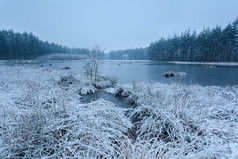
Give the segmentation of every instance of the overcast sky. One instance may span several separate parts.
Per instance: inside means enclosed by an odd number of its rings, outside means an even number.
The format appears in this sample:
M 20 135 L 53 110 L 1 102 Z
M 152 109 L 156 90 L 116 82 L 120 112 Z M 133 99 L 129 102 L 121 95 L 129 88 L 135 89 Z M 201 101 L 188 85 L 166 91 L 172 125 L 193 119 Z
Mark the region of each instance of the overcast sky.
M 71 47 L 91 47 L 96 44 L 107 51 L 118 49 L 134 48 L 139 47 L 145 47 L 162 37 L 167 37 L 176 33 L 179 34 L 190 27 L 193 30 L 201 31 L 204 26 L 214 27 L 217 24 L 224 27 L 230 22 L 234 21 L 238 16 L 238 0 L 0 0 L 0 29 L 12 29 L 17 32 L 27 31 L 39 36 L 40 39 L 54 42 Z

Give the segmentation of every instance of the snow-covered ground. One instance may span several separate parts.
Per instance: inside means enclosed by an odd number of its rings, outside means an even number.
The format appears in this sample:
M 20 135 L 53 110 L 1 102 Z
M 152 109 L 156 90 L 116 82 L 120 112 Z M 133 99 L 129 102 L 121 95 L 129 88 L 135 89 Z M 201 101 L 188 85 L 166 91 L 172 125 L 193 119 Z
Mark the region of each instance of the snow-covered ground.
M 238 62 L 189 62 L 175 61 L 170 61 L 168 62 L 164 62 L 167 63 L 178 64 L 193 65 L 203 65 L 218 66 L 238 66 Z
M 125 98 L 127 102 L 135 103 L 135 107 L 128 109 L 119 108 L 114 103 L 101 99 L 85 104 L 80 101 L 83 94 L 97 92 L 99 87 L 107 87 L 111 85 L 110 80 L 103 78 L 96 84 L 89 81 L 80 71 L 49 68 L 30 66 L 6 66 L 2 65 L 0 68 L 0 158 L 120 158 L 124 159 L 151 158 L 185 158 L 189 159 L 198 158 L 238 158 L 238 88 L 234 86 L 232 87 L 221 87 L 192 85 L 149 83 L 135 83 L 122 85 L 118 85 L 113 88 L 108 88 L 107 91 L 115 95 Z M 131 135 L 131 130 L 136 131 L 135 137 Z
M 205 158 L 238 158 L 238 87 L 214 87 L 216 86 L 205 87 L 197 85 L 166 84 L 156 83 L 136 83 L 132 85 L 123 85 L 124 92 L 130 92 L 131 95 L 127 98 L 129 102 L 132 98 L 136 99 L 137 107 L 131 111 L 131 115 L 141 119 L 136 123 L 138 131 L 137 132 L 138 135 L 137 142 L 143 145 L 143 149 L 149 157 L 147 158 Z

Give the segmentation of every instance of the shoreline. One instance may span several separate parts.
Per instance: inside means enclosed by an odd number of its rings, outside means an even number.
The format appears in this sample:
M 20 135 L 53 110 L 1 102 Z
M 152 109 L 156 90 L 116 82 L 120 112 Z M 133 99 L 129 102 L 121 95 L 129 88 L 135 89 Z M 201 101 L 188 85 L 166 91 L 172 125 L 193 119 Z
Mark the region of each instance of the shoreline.
M 205 65 L 220 66 L 238 66 L 238 62 L 190 62 L 176 61 L 169 61 L 164 63 L 176 64 L 191 65 Z
M 141 60 L 99 60 L 102 62 L 117 62 L 136 63 L 158 63 L 173 64 L 190 65 L 204 65 L 221 66 L 238 66 L 238 61 L 236 62 L 196 62 L 178 61 L 159 61 Z M 85 62 L 88 60 L 0 60 L 0 63 L 12 62 L 21 63 L 34 63 L 51 62 L 61 62 L 65 63 L 70 62 Z

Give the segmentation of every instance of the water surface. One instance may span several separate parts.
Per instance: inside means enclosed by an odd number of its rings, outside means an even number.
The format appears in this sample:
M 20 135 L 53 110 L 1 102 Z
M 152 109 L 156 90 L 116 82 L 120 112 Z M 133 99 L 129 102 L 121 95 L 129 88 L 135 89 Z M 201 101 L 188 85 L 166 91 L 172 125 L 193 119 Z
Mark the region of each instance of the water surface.
M 209 67 L 201 65 L 194 65 L 174 64 L 170 64 L 154 62 L 117 62 L 102 62 L 100 65 L 99 72 L 101 73 L 118 79 L 118 82 L 123 83 L 130 83 L 133 81 L 141 81 L 145 82 L 158 81 L 164 83 L 176 82 L 181 83 L 193 83 L 203 85 L 205 86 L 208 85 L 224 86 L 229 85 L 238 85 L 238 67 L 225 67 L 219 66 L 213 67 Z M 70 62 L 66 63 L 52 63 L 51 67 L 55 67 L 59 68 L 62 66 L 70 66 L 71 69 L 82 70 L 82 66 L 86 63 L 82 62 Z M 178 77 L 166 78 L 161 75 L 168 71 L 175 71 L 173 72 L 181 71 L 187 74 L 184 76 Z M 49 65 L 50 64 L 44 64 Z
M 187 84 L 193 83 L 203 85 L 203 86 L 210 85 L 221 86 L 234 85 L 238 85 L 238 67 L 219 66 L 213 67 L 206 66 L 200 65 L 194 65 L 174 64 L 154 62 L 130 62 L 115 61 L 111 62 L 100 62 L 99 72 L 108 76 L 112 77 L 117 78 L 119 83 L 132 83 L 132 81 L 149 82 L 154 81 L 158 81 L 164 83 L 168 83 L 175 82 Z M 36 65 L 41 65 L 44 67 L 50 67 L 59 68 L 59 69 L 63 66 L 68 66 L 74 70 L 82 71 L 82 67 L 86 63 L 81 61 L 77 62 L 48 62 L 33 64 Z M 173 72 L 181 71 L 186 73 L 185 76 L 166 78 L 161 75 L 168 71 L 175 71 Z

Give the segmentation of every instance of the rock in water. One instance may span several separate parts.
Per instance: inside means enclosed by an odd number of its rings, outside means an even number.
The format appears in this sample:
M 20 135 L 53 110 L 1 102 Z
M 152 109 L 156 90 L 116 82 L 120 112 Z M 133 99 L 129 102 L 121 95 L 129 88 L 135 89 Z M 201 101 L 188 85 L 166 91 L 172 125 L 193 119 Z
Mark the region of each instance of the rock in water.
M 177 75 L 175 72 L 170 71 L 168 72 L 167 72 L 161 75 L 165 77 L 167 78 L 170 77 L 178 76 Z
M 68 66 L 62 66 L 61 69 L 70 69 L 70 67 Z
M 169 71 L 161 75 L 167 78 L 169 77 L 182 76 L 186 75 L 186 73 L 184 72 L 177 72 Z

